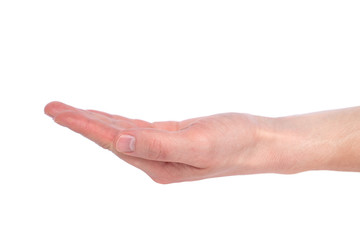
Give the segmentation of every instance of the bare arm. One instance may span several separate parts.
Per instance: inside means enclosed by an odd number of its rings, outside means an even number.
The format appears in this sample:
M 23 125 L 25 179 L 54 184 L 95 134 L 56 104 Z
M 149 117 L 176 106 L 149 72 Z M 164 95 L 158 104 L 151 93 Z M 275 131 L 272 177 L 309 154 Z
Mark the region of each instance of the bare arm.
M 192 181 L 207 178 L 242 174 L 265 173 L 294 173 L 311 170 L 360 171 L 360 108 L 351 108 L 315 113 L 279 118 L 269 118 L 239 113 L 227 113 L 179 121 L 170 121 L 150 123 L 142 120 L 132 119 L 92 110 L 82 110 L 57 102 L 51 102 L 45 108 L 45 113 L 53 118 L 57 123 L 85 136 L 104 148 L 109 150 L 128 163 L 144 171 L 155 181 L 159 183 L 169 183 L 185 181 Z
M 282 146 L 275 147 L 279 161 L 292 160 L 298 171 L 313 170 L 326 170 L 349 171 L 360 171 L 360 106 L 351 108 L 327 111 L 287 117 L 276 119 L 276 127 L 274 130 L 274 136 L 278 135 L 279 140 Z

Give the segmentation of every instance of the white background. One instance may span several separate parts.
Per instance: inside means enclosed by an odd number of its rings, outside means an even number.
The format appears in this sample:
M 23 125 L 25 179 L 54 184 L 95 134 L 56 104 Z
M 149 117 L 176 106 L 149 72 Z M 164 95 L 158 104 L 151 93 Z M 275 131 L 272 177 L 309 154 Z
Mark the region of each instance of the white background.
M 244 112 L 267 116 L 279 116 L 359 105 L 360 55 L 360 1 L 305 0 L 301 1 L 210 1 L 189 0 L 175 1 L 96 1 L 86 0 L 39 1 L 0 0 L 0 7 L 0 144 L 0 239 L 256 239 L 360 239 L 360 173 L 325 172 L 309 172 L 293 175 L 270 174 L 226 177 L 178 184 L 160 185 L 153 182 L 146 175 L 79 135 L 57 125 L 43 113 L 44 105 L 54 99 L 85 109 L 96 109 L 149 121 L 176 120 L 224 112 Z

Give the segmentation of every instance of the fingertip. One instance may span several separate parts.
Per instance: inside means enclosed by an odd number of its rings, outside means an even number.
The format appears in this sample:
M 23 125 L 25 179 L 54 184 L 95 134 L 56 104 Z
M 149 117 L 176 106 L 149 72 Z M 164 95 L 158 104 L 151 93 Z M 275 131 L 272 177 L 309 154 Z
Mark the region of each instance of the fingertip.
M 45 114 L 53 118 L 59 113 L 63 111 L 73 109 L 72 107 L 61 102 L 57 101 L 52 101 L 45 106 L 44 111 Z
M 53 101 L 49 103 L 44 107 L 44 113 L 49 116 L 52 117 L 54 117 L 54 109 L 57 108 L 55 107 L 61 103 L 57 101 Z

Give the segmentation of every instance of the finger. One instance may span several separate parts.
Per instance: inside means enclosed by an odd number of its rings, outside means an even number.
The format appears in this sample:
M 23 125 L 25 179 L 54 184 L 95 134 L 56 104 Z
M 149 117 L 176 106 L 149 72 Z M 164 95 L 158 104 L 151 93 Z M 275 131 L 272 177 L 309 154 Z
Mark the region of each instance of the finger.
M 113 141 L 116 136 L 119 130 L 107 124 L 80 111 L 76 111 L 68 110 L 69 111 L 64 111 L 58 114 L 54 118 L 55 122 L 72 130 L 84 136 L 93 141 L 104 148 L 111 149 L 113 145 Z
M 189 162 L 192 161 L 196 154 L 198 149 L 187 135 L 181 131 L 173 132 L 166 131 L 155 129 L 130 129 L 121 131 L 114 144 L 116 150 L 127 155 L 151 160 L 167 162 L 175 162 L 188 164 L 197 167 L 195 162 Z
M 97 114 L 100 118 L 101 116 L 106 117 L 102 120 L 106 120 L 109 122 L 114 122 L 114 120 L 119 121 L 119 124 L 123 126 L 130 127 L 133 123 L 133 127 L 148 128 L 154 128 L 162 130 L 171 131 L 177 131 L 188 126 L 190 124 L 200 119 L 200 117 L 198 118 L 194 118 L 185 120 L 180 122 L 176 121 L 159 121 L 151 123 L 143 120 L 136 119 L 132 119 L 117 115 L 113 115 L 105 112 L 89 109 L 91 110 L 86 110 L 94 114 Z
M 62 112 L 67 111 L 72 111 L 83 112 L 86 114 L 91 115 L 99 120 L 103 121 L 104 123 L 119 127 L 120 128 L 131 128 L 136 126 L 136 124 L 132 121 L 126 121 L 126 120 L 125 116 L 122 121 L 120 118 L 115 119 L 111 116 L 113 115 L 102 112 L 93 110 L 85 110 L 73 107 L 69 105 L 59 102 L 55 101 L 46 105 L 46 106 L 44 110 L 46 114 L 53 118 L 55 117 Z
M 69 105 L 65 104 L 61 102 L 55 101 L 54 101 L 47 104 L 44 109 L 45 114 L 53 118 L 57 115 L 62 112 L 71 110 L 73 111 L 77 111 L 80 110 Z
M 135 126 L 143 128 L 149 128 L 153 127 L 152 124 L 146 121 L 137 119 L 132 119 L 117 115 L 110 114 L 105 112 L 89 109 L 91 110 L 86 110 L 92 113 L 98 114 L 99 116 L 103 115 L 102 116 L 118 121 L 122 123 L 130 123 L 134 125 Z
M 93 110 L 85 110 L 85 112 L 98 119 L 106 123 L 116 127 L 120 129 L 129 128 L 134 128 L 138 126 L 132 121 L 123 119 L 118 119 L 114 118 L 111 114 L 106 113 Z
M 98 114 L 100 116 L 106 117 L 110 119 L 114 118 L 113 117 L 113 115 L 108 113 L 96 110 L 88 109 L 86 111 L 96 114 Z

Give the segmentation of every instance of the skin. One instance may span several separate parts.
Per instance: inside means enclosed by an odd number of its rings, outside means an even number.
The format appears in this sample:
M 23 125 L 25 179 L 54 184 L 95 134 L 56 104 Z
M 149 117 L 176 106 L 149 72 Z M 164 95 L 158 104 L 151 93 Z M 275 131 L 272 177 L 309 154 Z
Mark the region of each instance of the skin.
M 152 178 L 155 182 L 163 184 L 242 174 L 269 173 L 278 173 L 287 174 L 315 170 L 360 171 L 360 111 L 359 107 L 278 118 L 270 118 L 240 113 L 226 113 L 180 121 L 148 122 L 136 119 L 131 119 L 94 110 L 83 110 L 58 102 L 52 102 L 45 106 L 45 113 L 57 123 L 70 129 L 93 141 L 102 147 L 109 150 L 128 163 L 142 170 Z M 129 136 L 134 138 L 131 142 Z M 133 148 L 129 149 L 129 143 Z

